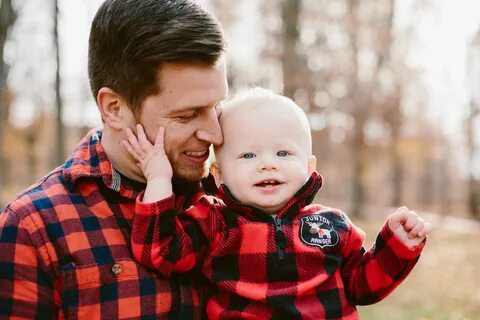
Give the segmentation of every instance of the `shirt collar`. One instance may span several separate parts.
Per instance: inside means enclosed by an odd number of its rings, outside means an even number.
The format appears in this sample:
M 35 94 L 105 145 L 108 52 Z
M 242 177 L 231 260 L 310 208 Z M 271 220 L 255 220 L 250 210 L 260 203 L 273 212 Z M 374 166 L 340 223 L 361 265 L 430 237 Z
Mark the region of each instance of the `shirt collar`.
M 131 199 L 135 199 L 140 192 L 145 189 L 145 184 L 131 179 L 121 174 L 116 170 L 108 159 L 106 154 L 101 144 L 102 131 L 99 129 L 93 129 L 83 138 L 72 154 L 63 166 L 63 175 L 66 182 L 74 184 L 83 179 L 100 179 L 105 186 L 118 193 L 122 196 Z M 189 204 L 206 192 L 215 196 L 217 192 L 213 177 L 210 174 L 207 178 L 197 183 L 174 183 L 173 188 L 175 193 L 186 198 L 185 204 Z
M 318 191 L 321 187 L 323 182 L 323 177 L 316 172 L 313 172 L 309 179 L 286 204 L 276 215 L 278 217 L 292 219 L 302 208 L 311 203 L 312 203 Z M 226 185 L 222 184 L 219 189 L 219 195 L 223 200 L 228 208 L 233 210 L 253 220 L 271 221 L 272 215 L 252 206 L 243 205 L 233 196 Z
M 101 144 L 102 131 L 99 129 L 93 129 L 83 138 L 71 156 L 67 160 L 63 166 L 63 174 L 64 178 L 67 183 L 76 184 L 79 180 L 86 179 L 100 179 L 105 186 L 112 190 L 117 192 L 122 196 L 127 198 L 134 199 L 141 190 L 145 188 L 145 184 L 130 179 L 121 174 L 116 170 L 108 159 L 106 154 Z

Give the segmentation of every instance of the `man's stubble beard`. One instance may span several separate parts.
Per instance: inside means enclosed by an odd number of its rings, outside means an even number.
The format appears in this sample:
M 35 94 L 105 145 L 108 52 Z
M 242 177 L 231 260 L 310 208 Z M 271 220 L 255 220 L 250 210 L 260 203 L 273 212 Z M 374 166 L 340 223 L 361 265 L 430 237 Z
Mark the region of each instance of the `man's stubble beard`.
M 195 167 L 187 167 L 176 162 L 171 160 L 171 156 L 167 155 L 169 159 L 172 166 L 173 172 L 172 181 L 179 182 L 183 182 L 190 183 L 197 182 L 207 177 L 209 173 L 209 162 L 208 160 L 201 165 L 203 166 Z

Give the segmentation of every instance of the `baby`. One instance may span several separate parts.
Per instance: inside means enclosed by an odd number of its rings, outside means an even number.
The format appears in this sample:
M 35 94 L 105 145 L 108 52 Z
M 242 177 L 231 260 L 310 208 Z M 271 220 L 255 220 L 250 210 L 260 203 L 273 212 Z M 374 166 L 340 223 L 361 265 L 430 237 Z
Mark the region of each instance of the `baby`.
M 147 180 L 146 191 L 137 199 L 132 236 L 132 247 L 135 258 L 147 266 L 157 270 L 167 277 L 173 272 L 186 272 L 198 266 L 213 286 L 206 308 L 209 319 L 358 319 L 356 305 L 372 304 L 384 298 L 404 280 L 418 260 L 431 226 L 414 212 L 402 206 L 389 216 L 379 233 L 374 246 L 367 252 L 363 246 L 365 234 L 340 210 L 312 203 L 322 184 L 322 177 L 316 173 L 309 125 L 306 115 L 292 100 L 263 89 L 254 89 L 239 95 L 225 104 L 220 120 L 224 139 L 223 145 L 215 149 L 216 162 L 212 167 L 212 172 L 219 187 L 217 198 L 200 194 L 197 201 L 183 213 L 174 209 L 175 196 L 171 186 L 172 170 L 163 148 L 164 129 L 160 128 L 154 146 L 147 140 L 141 126 L 137 127 L 138 140 L 130 130 L 129 141 L 124 141 L 125 146 L 138 162 Z

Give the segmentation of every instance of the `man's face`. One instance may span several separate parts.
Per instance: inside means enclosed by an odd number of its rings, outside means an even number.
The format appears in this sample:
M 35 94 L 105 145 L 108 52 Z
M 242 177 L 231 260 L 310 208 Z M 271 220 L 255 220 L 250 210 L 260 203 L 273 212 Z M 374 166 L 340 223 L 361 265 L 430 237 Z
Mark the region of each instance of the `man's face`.
M 225 65 L 223 60 L 215 66 L 209 66 L 187 63 L 170 63 L 162 66 L 159 77 L 160 93 L 146 98 L 142 105 L 139 121 L 143 126 L 149 140 L 153 143 L 160 125 L 166 129 L 165 138 L 165 150 L 173 168 L 174 178 L 189 181 L 197 181 L 209 174 L 207 160 L 209 156 L 209 145 L 219 145 L 224 142 L 218 120 L 218 116 L 221 111 L 221 102 L 226 96 L 228 88 L 226 78 Z

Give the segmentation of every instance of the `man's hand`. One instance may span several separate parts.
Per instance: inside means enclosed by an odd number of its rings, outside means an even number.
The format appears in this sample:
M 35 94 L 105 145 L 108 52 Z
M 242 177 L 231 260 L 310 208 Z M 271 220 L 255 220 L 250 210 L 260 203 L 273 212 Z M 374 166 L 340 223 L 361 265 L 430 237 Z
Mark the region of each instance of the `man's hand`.
M 147 181 L 147 186 L 142 201 L 145 202 L 155 202 L 169 197 L 172 193 L 172 185 L 171 181 L 173 174 L 172 167 L 165 152 L 164 145 L 165 128 L 161 127 L 159 128 L 154 146 L 148 140 L 141 124 L 137 124 L 137 137 L 128 127 L 126 130 L 128 140 L 123 140 L 122 142 L 126 149 L 134 158 L 137 162 L 137 164 L 142 171 Z
M 413 248 L 421 243 L 425 238 L 427 234 L 429 234 L 432 229 L 432 224 L 425 222 L 423 218 L 418 216 L 416 212 L 408 209 L 408 208 L 404 206 L 399 208 L 391 215 L 387 219 L 389 228 L 391 229 L 394 234 L 410 248 Z

